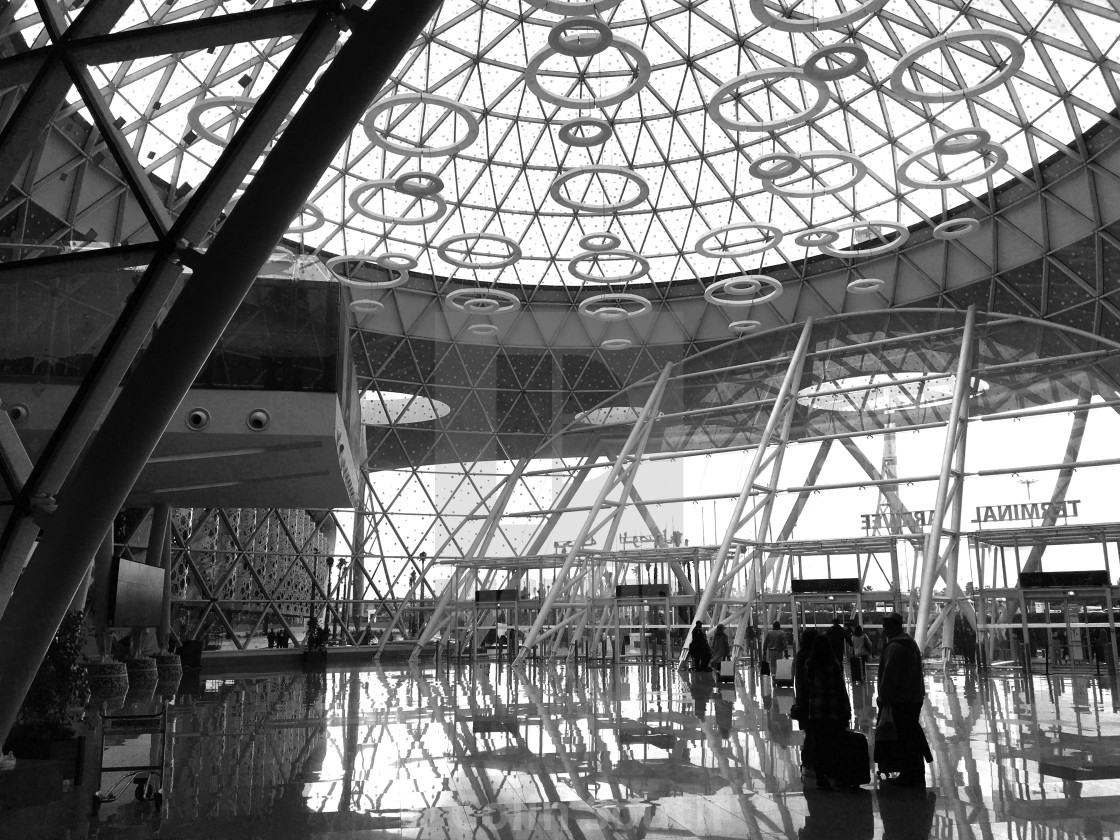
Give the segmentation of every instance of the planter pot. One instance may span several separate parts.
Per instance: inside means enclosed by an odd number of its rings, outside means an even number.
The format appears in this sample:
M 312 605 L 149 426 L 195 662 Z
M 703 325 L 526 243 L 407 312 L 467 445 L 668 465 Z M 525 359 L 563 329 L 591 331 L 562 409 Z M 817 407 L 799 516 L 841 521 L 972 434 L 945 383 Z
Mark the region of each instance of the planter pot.
M 129 678 L 126 665 L 122 662 L 114 661 L 110 662 L 90 662 L 86 664 L 91 700 L 99 700 L 116 697 L 123 697 L 127 694 L 129 687 Z
M 128 673 L 130 692 L 141 691 L 153 691 L 159 680 L 159 674 L 156 661 L 148 656 L 143 658 L 124 660 Z
M 182 663 L 179 655 L 168 653 L 157 653 L 152 658 L 156 664 L 159 683 L 178 683 L 182 676 Z

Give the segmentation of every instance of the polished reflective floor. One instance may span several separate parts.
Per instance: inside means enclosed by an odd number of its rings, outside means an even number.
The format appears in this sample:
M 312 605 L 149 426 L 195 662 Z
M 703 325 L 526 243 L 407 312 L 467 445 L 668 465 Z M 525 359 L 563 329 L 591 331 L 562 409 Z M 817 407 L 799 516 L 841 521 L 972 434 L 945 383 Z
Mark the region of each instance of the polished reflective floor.
M 811 777 L 803 781 L 798 757 L 802 735 L 788 717 L 792 692 L 763 693 L 752 669 L 743 666 L 733 687 L 668 666 L 548 667 L 491 663 L 203 681 L 191 692 L 179 694 L 169 710 L 162 807 L 127 796 L 105 804 L 88 825 L 87 837 L 130 838 L 403 838 L 523 840 L 530 838 L 799 838 L 803 840 L 858 840 L 862 838 L 1095 838 L 1120 836 L 1120 718 L 1115 684 L 1107 674 L 1028 676 L 1018 673 L 930 672 L 923 722 L 934 754 L 925 791 L 872 783 L 859 790 L 817 791 Z M 133 744 L 127 734 L 106 739 L 106 764 L 127 762 L 129 753 L 157 755 L 152 739 Z M 873 685 L 852 687 L 855 727 L 870 734 L 874 708 Z M 120 781 L 107 772 L 100 783 L 105 790 Z

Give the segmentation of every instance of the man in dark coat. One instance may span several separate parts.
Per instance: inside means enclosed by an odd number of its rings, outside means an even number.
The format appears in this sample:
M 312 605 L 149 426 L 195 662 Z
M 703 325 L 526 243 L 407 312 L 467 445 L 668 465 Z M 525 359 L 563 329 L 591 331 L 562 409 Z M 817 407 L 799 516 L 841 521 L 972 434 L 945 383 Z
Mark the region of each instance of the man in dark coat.
M 848 636 L 843 627 L 839 618 L 834 618 L 831 625 L 826 632 L 833 654 L 838 664 L 843 668 L 843 664 L 845 660 L 845 653 Z
M 888 780 L 893 785 L 924 787 L 924 761 L 933 761 L 919 718 L 925 695 L 923 666 L 921 652 L 916 643 L 904 630 L 902 616 L 893 611 L 883 619 L 883 632 L 887 640 L 883 647 L 880 664 L 877 702 L 880 709 L 890 707 L 897 733 L 899 776 Z
M 701 621 L 697 621 L 693 628 L 688 648 L 693 664 L 694 670 L 700 672 L 710 671 L 710 663 L 712 652 Z

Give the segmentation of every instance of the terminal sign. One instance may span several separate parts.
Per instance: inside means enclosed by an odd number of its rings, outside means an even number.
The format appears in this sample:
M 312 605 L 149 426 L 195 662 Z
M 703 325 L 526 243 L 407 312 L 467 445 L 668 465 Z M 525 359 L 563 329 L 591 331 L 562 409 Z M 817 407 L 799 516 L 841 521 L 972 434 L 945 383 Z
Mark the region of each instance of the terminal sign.
M 1078 516 L 1079 499 L 1056 502 L 1034 502 L 979 506 L 975 507 L 975 516 L 970 522 L 980 525 L 995 522 L 1032 521 L 1049 518 L 1054 520 Z M 935 510 L 923 511 L 883 512 L 861 515 L 861 523 L 864 531 L 889 530 L 893 526 L 899 528 L 920 529 L 932 524 L 935 518 Z

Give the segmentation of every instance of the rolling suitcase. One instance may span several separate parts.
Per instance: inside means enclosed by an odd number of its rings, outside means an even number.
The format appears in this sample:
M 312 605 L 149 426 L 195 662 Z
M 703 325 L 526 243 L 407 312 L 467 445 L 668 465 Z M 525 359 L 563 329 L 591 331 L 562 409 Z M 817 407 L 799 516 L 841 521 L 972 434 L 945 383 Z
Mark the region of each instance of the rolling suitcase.
M 718 675 L 718 681 L 721 683 L 734 683 L 735 679 L 734 662 L 730 660 L 723 660 L 718 663 L 719 670 Z
M 827 744 L 816 745 L 818 749 L 827 755 L 825 773 L 839 785 L 855 787 L 870 783 L 871 773 L 867 738 L 862 733 L 851 730 L 845 730 L 830 737 Z
M 794 659 L 778 659 L 773 677 L 773 682 L 775 687 L 788 688 L 792 688 L 794 683 Z

